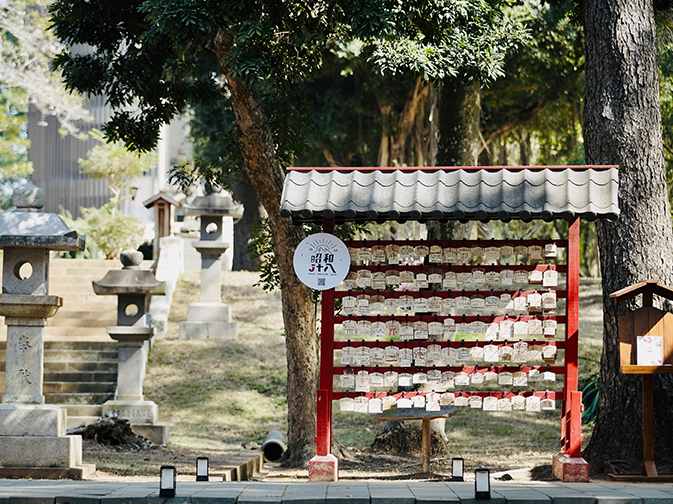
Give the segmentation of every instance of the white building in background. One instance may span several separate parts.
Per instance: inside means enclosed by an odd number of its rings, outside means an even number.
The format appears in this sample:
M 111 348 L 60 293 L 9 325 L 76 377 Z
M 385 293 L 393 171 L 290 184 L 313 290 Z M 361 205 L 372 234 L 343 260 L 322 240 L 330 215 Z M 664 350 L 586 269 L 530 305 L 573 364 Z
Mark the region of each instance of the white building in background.
M 34 168 L 33 180 L 36 185 L 45 189 L 47 200 L 43 211 L 59 213 L 63 209 L 69 211 L 74 218 L 81 217 L 80 207 L 99 207 L 108 202 L 111 195 L 107 188 L 107 180 L 93 179 L 82 173 L 77 160 L 86 157 L 88 151 L 96 144 L 91 138 L 83 141 L 70 136 L 62 137 L 59 132 L 58 122 L 52 117 L 44 117 L 32 106 L 29 113 L 28 135 L 31 142 L 28 157 Z M 154 209 L 147 209 L 142 203 L 162 191 L 177 191 L 168 183 L 170 169 L 179 162 L 190 160 L 193 146 L 189 140 L 189 117 L 185 115 L 162 127 L 157 149 L 158 165 L 133 181 L 133 186 L 137 188 L 136 197 L 124 199 L 120 206 L 125 214 L 134 216 L 147 225 L 146 237 L 150 242 L 154 236 Z M 173 222 L 172 234 L 181 234 L 185 239 L 185 269 L 200 269 L 200 256 L 191 245 L 192 240 L 198 240 L 198 233 L 180 233 L 187 228 L 198 230 L 198 223 L 191 226 L 187 223 Z M 87 107 L 93 116 L 93 122 L 78 124 L 79 129 L 85 133 L 94 128 L 100 129 L 111 116 L 111 110 L 103 97 L 96 97 L 88 101 Z M 233 222 L 231 218 L 224 218 L 223 232 L 232 244 L 223 257 L 223 269 L 229 271 L 233 260 Z
M 107 202 L 110 196 L 106 181 L 101 179 L 93 179 L 81 173 L 77 160 L 86 157 L 87 153 L 96 143 L 93 139 L 82 141 L 70 136 L 62 138 L 58 130 L 58 122 L 52 117 L 43 118 L 38 111 L 30 108 L 28 134 L 31 141 L 28 158 L 34 165 L 33 181 L 47 191 L 47 201 L 45 211 L 58 212 L 61 207 L 71 212 L 74 217 L 81 217 L 80 207 L 97 207 Z M 153 223 L 153 212 L 145 208 L 142 202 L 163 190 L 176 190 L 167 183 L 171 167 L 190 158 L 192 146 L 189 140 L 189 121 L 186 115 L 163 127 L 157 149 L 159 165 L 133 181 L 133 186 L 138 188 L 134 199 L 128 198 L 123 201 L 122 208 L 126 214 L 135 216 L 141 221 L 149 224 Z M 81 131 L 87 133 L 93 128 L 101 129 L 112 113 L 102 97 L 97 97 L 89 101 L 88 107 L 94 119 L 92 123 L 83 123 L 78 125 Z

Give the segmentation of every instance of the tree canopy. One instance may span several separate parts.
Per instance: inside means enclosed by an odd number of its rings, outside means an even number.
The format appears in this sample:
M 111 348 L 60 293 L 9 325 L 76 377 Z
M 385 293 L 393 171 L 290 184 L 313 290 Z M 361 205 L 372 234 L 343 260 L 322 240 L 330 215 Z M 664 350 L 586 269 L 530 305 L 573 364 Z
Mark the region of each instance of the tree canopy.
M 255 84 L 280 97 L 293 96 L 295 84 L 318 70 L 324 61 L 324 49 L 359 37 L 372 46 L 370 59 L 376 71 L 389 73 L 414 72 L 429 80 L 455 75 L 486 83 L 501 75 L 504 53 L 523 36 L 520 26 L 502 15 L 496 3 L 480 0 L 387 2 L 334 0 L 327 2 L 206 1 L 198 4 L 169 0 L 142 2 L 137 0 L 118 3 L 57 0 L 50 8 L 54 31 L 61 40 L 70 44 L 90 44 L 97 47 L 93 54 L 61 53 L 56 59 L 56 67 L 62 70 L 68 87 L 89 94 L 107 96 L 115 114 L 104 130 L 111 140 L 123 139 L 132 149 L 147 150 L 154 146 L 160 126 L 189 105 L 202 104 L 209 106 L 228 93 L 215 52 L 217 47 L 226 46 L 225 65 L 231 78 Z
M 156 143 L 160 126 L 192 105 L 211 106 L 223 97 L 230 101 L 235 119 L 233 143 L 252 186 L 269 215 L 272 245 L 279 267 L 288 362 L 288 445 L 286 463 L 302 466 L 315 452 L 314 441 L 318 367 L 318 346 L 313 293 L 293 275 L 293 251 L 305 235 L 303 230 L 280 216 L 279 207 L 285 167 L 306 143 L 306 110 L 299 83 L 322 66 L 324 51 L 332 45 L 358 39 L 372 47 L 371 61 L 377 71 L 414 71 L 427 80 L 452 75 L 488 83 L 501 72 L 504 52 L 523 35 L 520 27 L 501 13 L 498 0 L 410 0 L 405 2 L 364 0 L 348 1 L 205 0 L 197 4 L 180 0 L 125 0 L 113 3 L 100 0 L 57 0 L 50 9 L 55 34 L 70 45 L 87 44 L 93 48 L 88 55 L 65 51 L 56 58 L 56 67 L 62 70 L 68 87 L 90 95 L 106 95 L 114 111 L 104 130 L 109 141 L 123 140 L 132 150 L 150 150 Z M 213 170 L 197 170 L 196 174 L 214 178 Z

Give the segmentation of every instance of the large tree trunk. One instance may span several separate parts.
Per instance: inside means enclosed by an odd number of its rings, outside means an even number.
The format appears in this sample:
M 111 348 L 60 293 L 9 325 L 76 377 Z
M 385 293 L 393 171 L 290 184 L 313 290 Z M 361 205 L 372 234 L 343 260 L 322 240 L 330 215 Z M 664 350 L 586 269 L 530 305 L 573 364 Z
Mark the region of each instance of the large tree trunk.
M 437 145 L 434 166 L 476 166 L 478 157 L 480 144 L 479 122 L 480 116 L 480 88 L 478 83 L 466 85 L 459 78 L 447 78 L 442 82 L 440 91 L 437 122 Z M 437 239 L 442 240 L 464 238 L 470 227 L 454 221 L 443 223 L 436 221 L 429 221 L 427 225 L 428 233 L 428 239 Z
M 447 78 L 442 82 L 439 94 L 438 117 L 434 119 L 437 123 L 437 144 L 433 162 L 437 166 L 476 166 L 479 152 L 479 144 L 480 88 L 478 83 L 467 85 L 457 78 Z M 445 223 L 437 221 L 430 221 L 426 224 L 428 233 L 428 239 L 446 239 L 463 238 L 468 233 L 471 226 L 462 224 L 456 221 L 449 221 Z M 446 419 L 431 420 L 431 429 L 446 440 L 445 427 Z
M 244 213 L 242 218 L 234 226 L 234 244 L 233 271 L 239 271 L 244 270 L 251 271 L 256 270 L 259 259 L 246 251 L 255 224 L 259 221 L 260 213 L 260 201 L 245 172 L 237 174 L 231 185 L 233 198 L 244 205 Z
M 438 141 L 435 162 L 435 166 L 472 166 L 476 165 L 479 152 L 480 141 L 479 132 L 480 99 L 480 87 L 478 83 L 464 84 L 459 78 L 447 78 L 442 81 L 439 102 L 439 114 Z
M 598 416 L 591 441 L 584 452 L 594 472 L 603 470 L 606 462 L 620 460 L 639 465 L 642 460 L 641 397 L 641 377 L 620 374 L 618 335 L 618 317 L 636 306 L 635 302 L 615 304 L 608 294 L 638 281 L 655 278 L 669 285 L 673 283 L 673 235 L 666 189 L 664 160 L 662 150 L 660 106 L 658 93 L 657 52 L 656 31 L 652 0 L 587 0 L 584 4 L 586 63 L 585 149 L 587 162 L 591 164 L 618 164 L 620 176 L 619 200 L 622 217 L 616 222 L 597 222 L 597 230 L 604 295 L 604 329 Z M 673 415 L 673 384 L 670 377 L 660 375 L 655 378 L 655 453 L 658 460 L 673 457 L 673 438 L 670 434 L 670 419 Z
M 280 217 L 280 202 L 285 174 L 277 159 L 270 127 L 254 88 L 242 81 L 232 78 L 227 68 L 223 65 L 232 95 L 232 101 L 238 129 L 237 141 L 243 156 L 248 177 L 268 215 L 271 225 L 274 252 L 279 268 L 288 370 L 287 382 L 288 426 L 287 452 L 284 461 L 289 466 L 303 466 L 315 453 L 317 383 L 318 379 L 318 345 L 315 310 L 310 289 L 300 282 L 294 273 L 293 262 L 294 251 L 304 237 L 303 227 L 292 225 L 290 219 Z M 220 42 L 218 54 L 219 61 L 222 65 L 228 50 L 228 41 L 225 36 Z

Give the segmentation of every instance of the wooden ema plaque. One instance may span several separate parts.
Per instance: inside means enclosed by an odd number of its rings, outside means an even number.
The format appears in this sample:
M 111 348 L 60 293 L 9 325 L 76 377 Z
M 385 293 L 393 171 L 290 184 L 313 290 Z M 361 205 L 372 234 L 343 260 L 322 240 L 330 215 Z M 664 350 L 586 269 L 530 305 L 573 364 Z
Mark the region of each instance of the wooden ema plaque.
M 673 301 L 673 289 L 653 280 L 647 280 L 622 289 L 609 295 L 618 303 L 642 294 L 643 298 L 642 307 L 620 317 L 618 322 L 619 326 L 620 358 L 621 372 L 625 374 L 642 374 L 643 430 L 643 474 L 611 474 L 616 481 L 673 482 L 673 474 L 658 474 L 654 460 L 654 407 L 653 384 L 655 374 L 673 374 L 673 314 L 662 311 L 652 306 L 653 293 Z M 652 357 L 645 353 L 650 352 Z

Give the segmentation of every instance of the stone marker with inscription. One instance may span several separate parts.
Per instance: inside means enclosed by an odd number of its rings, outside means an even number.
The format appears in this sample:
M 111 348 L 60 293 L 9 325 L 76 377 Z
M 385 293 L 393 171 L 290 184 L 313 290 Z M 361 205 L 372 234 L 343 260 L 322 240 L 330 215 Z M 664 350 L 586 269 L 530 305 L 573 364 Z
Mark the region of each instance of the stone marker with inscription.
M 7 332 L 5 391 L 0 406 L 0 477 L 33 477 L 37 470 L 41 477 L 61 478 L 66 477 L 82 478 L 94 470 L 93 466 L 82 465 L 81 436 L 66 436 L 66 410 L 54 405 L 46 405 L 43 393 L 44 331 L 48 318 L 53 316 L 62 305 L 63 298 L 49 295 L 49 250 L 70 251 L 84 250 L 84 239 L 68 228 L 57 214 L 40 212 L 45 200 L 45 191 L 29 182 L 14 192 L 13 199 L 15 211 L 0 212 L 0 249 L 4 250 L 2 290 L 0 297 L 0 316 L 4 316 Z

